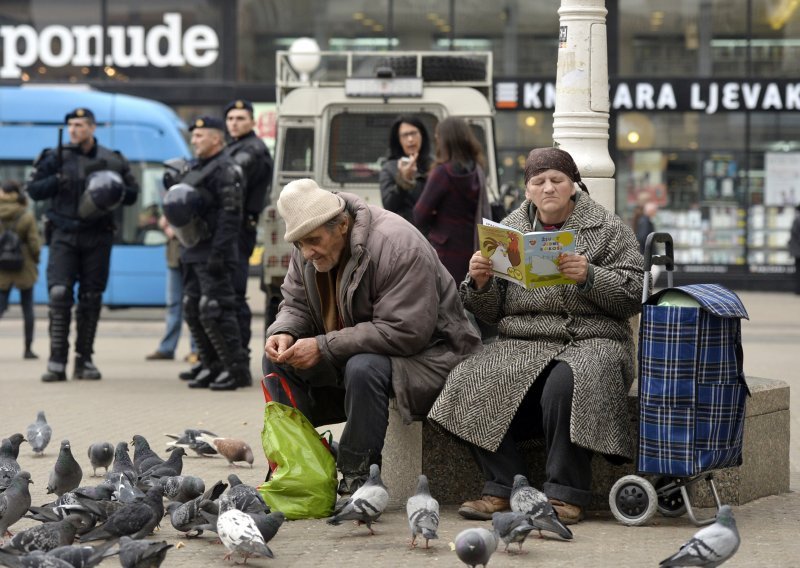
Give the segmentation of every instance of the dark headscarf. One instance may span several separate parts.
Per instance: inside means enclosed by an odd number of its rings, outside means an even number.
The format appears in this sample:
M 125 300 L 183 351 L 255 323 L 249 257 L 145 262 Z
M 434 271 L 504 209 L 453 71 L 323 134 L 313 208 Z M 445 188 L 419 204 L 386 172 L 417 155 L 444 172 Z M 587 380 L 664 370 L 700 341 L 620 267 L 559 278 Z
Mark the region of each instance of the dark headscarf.
M 558 148 L 551 147 L 533 149 L 529 154 L 526 160 L 525 169 L 525 185 L 533 177 L 547 170 L 552 169 L 562 172 L 566 175 L 584 191 L 588 194 L 588 189 L 585 184 L 581 181 L 581 177 L 577 167 L 571 155 L 567 152 Z

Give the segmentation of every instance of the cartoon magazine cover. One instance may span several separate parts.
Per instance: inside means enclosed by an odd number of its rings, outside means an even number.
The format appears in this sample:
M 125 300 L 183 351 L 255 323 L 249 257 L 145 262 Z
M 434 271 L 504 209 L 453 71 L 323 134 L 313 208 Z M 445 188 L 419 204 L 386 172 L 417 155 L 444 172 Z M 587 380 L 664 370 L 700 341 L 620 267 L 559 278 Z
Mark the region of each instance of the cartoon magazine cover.
M 485 219 L 482 224 L 478 225 L 478 230 L 481 254 L 492 261 L 492 266 L 495 276 L 521 285 L 528 289 L 561 284 L 574 284 L 574 281 L 561 275 L 557 267 L 559 254 L 575 251 L 575 231 L 566 230 L 523 233 L 510 227 Z

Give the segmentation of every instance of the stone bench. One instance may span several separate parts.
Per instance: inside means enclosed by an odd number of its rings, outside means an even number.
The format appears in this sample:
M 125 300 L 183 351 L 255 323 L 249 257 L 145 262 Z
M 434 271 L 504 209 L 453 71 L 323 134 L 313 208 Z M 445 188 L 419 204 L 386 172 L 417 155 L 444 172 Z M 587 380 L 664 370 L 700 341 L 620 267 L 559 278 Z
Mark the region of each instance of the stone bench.
M 443 504 L 456 504 L 479 497 L 483 484 L 482 475 L 466 447 L 454 437 L 441 432 L 427 423 L 416 422 L 408 426 L 404 425 L 396 408 L 392 405 L 383 456 L 382 479 L 390 489 L 393 505 L 403 505 L 408 496 L 413 494 L 419 473 L 428 475 L 432 495 Z M 748 377 L 747 381 L 752 395 L 747 401 L 744 433 L 743 464 L 738 467 L 714 470 L 715 483 L 722 503 L 740 505 L 764 496 L 789 492 L 789 386 L 778 380 Z M 608 510 L 608 494 L 613 484 L 622 476 L 636 473 L 635 464 L 614 466 L 597 456 L 593 461 L 592 510 Z M 540 443 L 524 448 L 529 468 L 529 479 L 534 486 L 541 487 L 544 473 L 544 449 Z M 704 482 L 692 485 L 692 505 L 699 507 L 713 507 L 713 499 Z M 635 384 L 628 396 L 632 419 L 631 428 L 638 436 L 638 398 Z

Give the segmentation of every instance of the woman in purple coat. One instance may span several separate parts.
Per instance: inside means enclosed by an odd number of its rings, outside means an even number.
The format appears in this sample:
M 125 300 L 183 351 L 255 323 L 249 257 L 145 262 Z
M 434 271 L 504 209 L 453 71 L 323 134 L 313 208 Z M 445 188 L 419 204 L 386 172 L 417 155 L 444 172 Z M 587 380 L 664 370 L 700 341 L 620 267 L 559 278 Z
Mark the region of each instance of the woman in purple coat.
M 469 260 L 476 248 L 476 224 L 483 215 L 488 216 L 489 206 L 485 188 L 484 159 L 482 148 L 469 126 L 462 118 L 450 117 L 439 123 L 436 129 L 436 162 L 428 177 L 426 185 L 414 208 L 414 223 L 428 238 L 441 260 L 458 285 L 467 275 Z

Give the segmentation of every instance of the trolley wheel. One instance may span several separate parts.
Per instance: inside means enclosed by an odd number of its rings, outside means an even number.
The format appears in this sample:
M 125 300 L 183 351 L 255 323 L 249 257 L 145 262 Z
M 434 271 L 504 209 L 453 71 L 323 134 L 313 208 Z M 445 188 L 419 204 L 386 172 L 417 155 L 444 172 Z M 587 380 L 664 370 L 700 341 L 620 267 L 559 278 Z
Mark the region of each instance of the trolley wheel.
M 686 504 L 684 501 L 683 496 L 679 487 L 674 488 L 668 491 L 663 491 L 662 488 L 673 480 L 669 478 L 665 477 L 658 477 L 654 482 L 654 486 L 658 495 L 657 506 L 658 511 L 665 517 L 679 517 L 685 514 L 687 510 Z
M 656 492 L 651 483 L 637 475 L 629 475 L 621 478 L 612 486 L 609 496 L 609 504 L 614 517 L 623 524 L 630 526 L 639 526 L 645 524 L 656 512 L 658 500 Z

